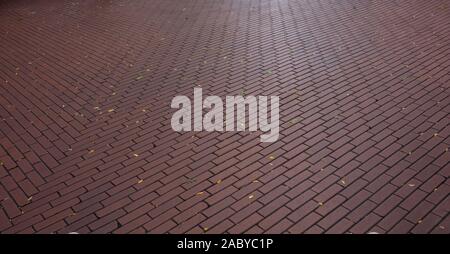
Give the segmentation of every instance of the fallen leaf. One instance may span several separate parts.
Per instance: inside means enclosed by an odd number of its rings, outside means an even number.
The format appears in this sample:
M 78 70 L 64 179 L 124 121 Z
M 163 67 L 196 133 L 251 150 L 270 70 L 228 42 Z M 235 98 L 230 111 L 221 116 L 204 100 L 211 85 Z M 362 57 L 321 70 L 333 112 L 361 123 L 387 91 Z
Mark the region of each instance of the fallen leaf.
M 204 227 L 203 229 L 205 232 L 208 231 L 209 228 L 208 227 Z
M 138 78 L 137 76 L 135 80 L 140 80 L 144 77 L 142 76 L 138 76 Z
M 203 195 L 205 193 L 203 192 L 197 192 L 196 195 Z
M 31 201 L 33 197 L 33 196 L 31 196 L 26 200 Z
M 134 157 L 138 157 L 139 155 L 135 153 L 133 155 Z
M 418 220 L 417 222 L 418 224 L 422 223 L 422 220 Z
M 409 183 L 408 186 L 410 187 L 414 187 L 416 185 L 412 183 Z
M 270 157 L 269 155 L 269 159 L 273 160 L 274 158 L 275 160 L 275 157 L 271 155 Z
M 342 185 L 346 185 L 346 184 L 345 180 L 342 180 L 340 181 Z
M 219 184 L 223 181 L 220 179 L 215 182 L 218 184 Z
M 91 154 L 95 152 L 94 148 L 93 150 L 92 148 L 91 151 L 90 149 L 88 153 Z
M 323 206 L 324 205 L 323 202 L 318 202 L 319 207 L 320 206 Z
M 439 228 L 441 229 L 445 229 L 445 226 L 440 225 Z
M 254 180 L 251 182 L 255 183 L 259 183 L 261 181 L 257 180 Z
M 110 110 L 109 108 L 107 112 L 111 113 L 112 112 L 116 110 L 112 108 Z
M 254 195 L 251 195 L 247 198 L 251 199 L 254 198 Z
M 140 184 L 145 180 L 141 179 L 136 183 Z
M 433 136 L 433 137 L 437 137 L 439 134 L 438 133 L 434 133 Z

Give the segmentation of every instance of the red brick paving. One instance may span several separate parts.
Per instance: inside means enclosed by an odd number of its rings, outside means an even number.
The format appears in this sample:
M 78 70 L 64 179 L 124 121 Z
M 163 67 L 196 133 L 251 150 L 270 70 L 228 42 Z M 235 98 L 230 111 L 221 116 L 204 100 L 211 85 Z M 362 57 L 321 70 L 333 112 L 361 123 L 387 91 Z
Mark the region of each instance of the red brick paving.
M 444 0 L 420 1 L 322 1 L 155 0 L 151 1 L 1 1 L 0 6 L 0 199 L 0 233 L 66 233 L 72 231 L 83 233 L 284 233 L 366 233 L 373 230 L 382 233 L 450 233 L 449 128 L 450 97 L 450 3 Z M 190 95 L 198 84 L 207 93 L 221 96 L 242 93 L 281 96 L 281 137 L 276 143 L 259 143 L 259 134 L 242 132 L 224 133 L 175 133 L 170 126 L 170 101 L 176 95 Z

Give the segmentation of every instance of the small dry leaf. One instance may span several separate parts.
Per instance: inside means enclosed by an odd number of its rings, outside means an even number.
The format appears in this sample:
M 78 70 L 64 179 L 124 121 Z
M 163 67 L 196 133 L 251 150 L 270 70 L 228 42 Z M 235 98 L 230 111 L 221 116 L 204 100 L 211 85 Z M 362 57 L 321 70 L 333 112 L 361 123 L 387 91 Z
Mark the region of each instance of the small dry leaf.
M 142 109 L 142 112 L 147 112 L 147 110 L 146 109 Z
M 4 165 L 4 162 L 2 161 L 0 161 L 0 166 Z
M 273 160 L 274 159 L 276 158 L 272 155 L 268 157 L 270 158 L 269 159 Z
M 208 227 L 204 227 L 203 229 L 205 232 L 208 231 L 209 228 Z
M 112 108 L 110 110 L 109 108 L 107 112 L 111 113 L 112 112 L 116 110 Z
M 254 195 L 251 195 L 247 198 L 251 199 L 254 198 Z
M 134 157 L 138 157 L 139 155 L 135 153 L 133 155 Z
M 138 76 L 138 78 L 137 76 L 135 80 L 140 80 L 144 77 L 142 76 Z
M 318 202 L 319 207 L 320 206 L 323 206 L 324 205 L 323 202 Z
M 433 136 L 436 137 L 440 134 L 437 133 L 434 133 Z
M 215 182 L 218 184 L 219 184 L 223 181 L 220 179 Z
M 346 184 L 345 180 L 342 180 L 340 181 L 342 185 L 346 185 Z
M 445 152 L 448 152 L 449 150 L 449 148 L 445 148 Z
M 140 184 L 145 180 L 141 179 L 136 183 Z
M 259 183 L 261 181 L 257 180 L 254 180 L 251 182 L 255 183 Z
M 31 201 L 33 197 L 33 196 L 31 196 L 26 200 Z
M 418 224 L 422 223 L 422 220 L 418 220 L 417 222 Z
M 415 184 L 411 183 L 409 183 L 408 186 L 411 187 L 415 187 Z
M 445 229 L 445 226 L 440 225 L 439 228 L 441 229 Z
M 200 192 L 196 193 L 196 195 L 203 195 L 205 193 L 203 192 Z
M 89 149 L 89 154 L 91 154 L 95 152 L 94 148 L 93 150 L 92 148 L 90 151 Z

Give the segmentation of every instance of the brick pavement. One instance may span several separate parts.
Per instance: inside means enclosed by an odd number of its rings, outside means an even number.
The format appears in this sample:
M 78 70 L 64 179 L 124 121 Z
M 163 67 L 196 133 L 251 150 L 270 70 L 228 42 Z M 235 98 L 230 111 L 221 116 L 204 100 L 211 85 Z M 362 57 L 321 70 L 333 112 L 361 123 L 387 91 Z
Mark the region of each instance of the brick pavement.
M 442 0 L 355 1 L 219 0 L 25 1 L 0 1 L 0 233 L 7 233 L 193 233 L 368 233 L 450 233 L 449 127 L 450 97 L 450 2 Z M 280 139 L 273 143 L 259 143 L 259 133 L 237 132 L 205 132 L 175 133 L 170 126 L 170 101 L 175 95 L 192 94 L 194 86 L 202 86 L 204 93 L 218 95 L 258 94 L 280 96 Z

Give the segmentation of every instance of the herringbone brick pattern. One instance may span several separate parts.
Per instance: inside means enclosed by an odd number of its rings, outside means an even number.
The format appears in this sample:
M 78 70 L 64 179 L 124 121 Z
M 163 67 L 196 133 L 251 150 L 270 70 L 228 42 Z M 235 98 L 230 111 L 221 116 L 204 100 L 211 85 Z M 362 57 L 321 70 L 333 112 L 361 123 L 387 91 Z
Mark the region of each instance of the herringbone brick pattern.
M 450 233 L 449 127 L 450 99 L 450 2 L 443 0 L 347 1 L 279 0 L 217 0 L 27 1 L 0 1 L 0 232 L 5 233 L 108 233 L 365 233 L 372 231 L 383 233 Z M 202 86 L 204 93 L 222 96 L 244 94 L 280 96 L 280 139 L 273 143 L 259 143 L 259 133 L 239 132 L 207 132 L 175 133 L 170 126 L 170 100 L 177 95 L 191 95 L 195 86 Z

